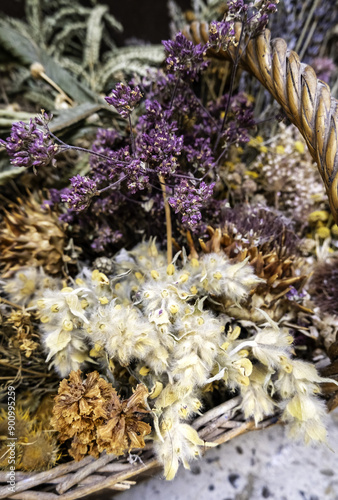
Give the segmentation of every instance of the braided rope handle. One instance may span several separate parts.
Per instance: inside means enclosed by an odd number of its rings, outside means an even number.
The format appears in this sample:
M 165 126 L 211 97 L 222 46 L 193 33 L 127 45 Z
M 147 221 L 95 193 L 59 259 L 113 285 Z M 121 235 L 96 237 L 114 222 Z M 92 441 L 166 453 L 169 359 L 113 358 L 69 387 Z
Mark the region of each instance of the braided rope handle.
M 315 72 L 311 66 L 301 63 L 298 55 L 293 50 L 288 50 L 286 42 L 280 37 L 271 41 L 271 34 L 269 30 L 265 30 L 262 34 L 252 39 L 243 40 L 239 50 L 241 58 L 241 66 L 255 76 L 281 106 L 290 120 L 299 130 L 306 142 L 312 157 L 316 162 L 326 189 L 334 219 L 338 224 L 338 154 L 337 150 L 338 134 L 338 100 L 331 97 L 329 85 L 317 79 Z M 209 24 L 194 22 L 184 30 L 184 34 L 195 43 L 207 43 L 209 36 Z M 211 52 L 219 57 L 233 62 L 237 48 L 232 45 L 227 51 Z M 242 23 L 235 23 L 235 37 L 239 42 L 242 28 Z

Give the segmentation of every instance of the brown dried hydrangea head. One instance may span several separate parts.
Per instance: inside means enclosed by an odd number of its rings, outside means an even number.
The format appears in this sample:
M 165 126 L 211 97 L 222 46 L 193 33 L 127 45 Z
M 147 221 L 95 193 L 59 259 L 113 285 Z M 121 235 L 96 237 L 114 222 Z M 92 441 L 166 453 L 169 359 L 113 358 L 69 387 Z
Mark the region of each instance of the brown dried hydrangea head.
M 105 450 L 109 453 L 113 453 L 117 455 L 123 454 L 126 450 L 130 451 L 133 448 L 142 448 L 145 446 L 144 437 L 151 433 L 151 426 L 141 420 L 142 416 L 149 412 L 146 407 L 146 401 L 148 394 L 147 388 L 141 384 L 136 389 L 130 398 L 121 402 L 117 396 L 110 401 L 107 406 L 109 413 L 108 421 L 97 430 L 99 452 Z
M 3 268 L 3 277 L 9 277 L 22 267 L 31 266 L 42 266 L 48 274 L 54 274 L 59 273 L 63 265 L 64 259 L 63 251 L 66 241 L 66 236 L 56 214 L 47 209 L 41 208 L 41 199 L 39 202 L 32 194 L 28 198 L 22 199 L 18 198 L 16 203 L 11 203 L 8 207 L 8 211 L 4 211 L 2 221 L 0 225 L 0 263 Z
M 148 394 L 146 387 L 142 385 L 138 387 L 130 399 L 121 402 L 114 388 L 95 371 L 88 374 L 86 380 L 82 379 L 80 370 L 71 372 L 68 379 L 64 379 L 60 384 L 58 395 L 55 399 L 52 422 L 53 427 L 59 431 L 59 438 L 61 442 L 72 439 L 69 454 L 77 460 L 81 460 L 85 455 L 90 454 L 96 457 L 104 450 L 119 455 L 132 448 L 144 446 L 144 436 L 150 433 L 151 429 L 149 425 L 140 421 L 140 415 L 146 413 L 145 400 Z
M 80 370 L 70 372 L 69 378 L 61 381 L 55 401 L 51 423 L 54 428 L 59 431 L 59 439 L 62 443 L 68 439 L 73 439 L 70 454 L 77 460 L 79 460 L 88 453 L 98 456 L 96 444 L 96 430 L 98 421 L 102 424 L 107 417 L 106 404 L 116 393 L 110 384 L 100 377 L 99 373 L 95 371 L 89 374 L 85 380 L 82 379 Z

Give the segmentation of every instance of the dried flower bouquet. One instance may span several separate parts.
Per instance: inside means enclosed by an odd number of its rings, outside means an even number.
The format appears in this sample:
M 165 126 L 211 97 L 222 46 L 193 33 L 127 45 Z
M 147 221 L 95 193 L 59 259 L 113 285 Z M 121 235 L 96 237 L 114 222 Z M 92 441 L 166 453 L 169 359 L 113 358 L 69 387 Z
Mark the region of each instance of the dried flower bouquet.
M 338 119 L 328 87 L 277 39 L 270 47 L 267 19 L 277 11 L 277 4 L 263 0 L 248 4 L 242 0 L 229 0 L 219 19 L 208 26 L 197 20 L 208 20 L 208 8 L 189 26 L 164 43 L 163 68 L 126 72 L 107 97 L 97 106 L 95 132 L 78 120 L 76 134 L 69 134 L 69 123 L 59 130 L 50 112 L 43 111 L 33 119 L 13 123 L 10 136 L 0 141 L 10 162 L 15 185 L 2 180 L 2 218 L 0 223 L 2 344 L 0 363 L 4 395 L 10 388 L 16 391 L 15 467 L 19 480 L 15 498 L 79 498 L 103 488 L 126 489 L 132 484 L 128 479 L 159 464 L 167 480 L 173 479 L 181 463 L 186 467 L 205 450 L 249 430 L 280 422 L 286 423 L 290 435 L 306 442 L 328 442 L 325 425 L 326 403 L 331 410 L 338 404 L 337 315 L 335 280 L 337 253 L 337 192 L 334 175 L 338 155 L 333 131 Z M 272 116 L 255 113 L 254 96 L 242 90 L 244 84 L 251 85 L 241 68 L 251 71 L 281 105 L 285 117 L 269 103 L 268 94 L 261 95 Z M 47 75 L 38 60 L 30 71 L 57 92 L 70 116 L 80 116 L 75 100 Z M 9 417 L 4 403 L 0 417 L 1 437 L 7 437 Z M 0 467 L 8 468 L 8 450 L 1 444 Z M 55 483 L 57 495 L 40 489 L 50 483 Z M 0 489 L 0 499 L 9 494 L 5 486 Z M 233 62 L 227 69 L 224 58 Z M 319 174 L 312 160 L 318 161 Z

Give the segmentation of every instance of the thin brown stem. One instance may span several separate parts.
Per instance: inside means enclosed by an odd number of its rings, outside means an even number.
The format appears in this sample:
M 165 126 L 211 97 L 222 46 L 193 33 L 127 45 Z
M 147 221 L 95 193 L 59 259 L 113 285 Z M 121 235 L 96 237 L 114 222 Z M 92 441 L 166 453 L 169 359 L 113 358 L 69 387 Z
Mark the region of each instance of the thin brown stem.
M 167 199 L 166 186 L 164 179 L 162 175 L 158 175 L 159 179 L 161 185 L 164 203 L 166 222 L 167 244 L 167 261 L 169 265 L 171 262 L 173 257 L 172 252 L 172 229 L 171 218 L 170 207 Z
M 69 104 L 73 106 L 74 105 L 74 101 L 69 97 L 67 95 L 54 81 L 43 72 L 41 72 L 40 75 L 42 79 L 43 79 L 57 91 Z
M 2 360 L 0 360 L 0 365 L 6 366 L 8 368 L 19 371 L 23 371 L 30 374 L 41 377 L 50 377 L 54 374 L 50 374 L 38 372 L 34 370 L 26 369 L 28 368 L 18 367 L 7 362 Z

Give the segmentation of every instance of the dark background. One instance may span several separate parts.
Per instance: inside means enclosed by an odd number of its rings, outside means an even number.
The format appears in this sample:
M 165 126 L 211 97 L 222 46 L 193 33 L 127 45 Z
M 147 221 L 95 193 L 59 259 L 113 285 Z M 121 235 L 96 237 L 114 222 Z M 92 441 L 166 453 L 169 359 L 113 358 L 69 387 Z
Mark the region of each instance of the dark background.
M 111 14 L 122 23 L 125 31 L 121 34 L 114 34 L 114 39 L 119 45 L 123 45 L 125 41 L 133 37 L 148 41 L 152 43 L 160 43 L 161 40 L 170 38 L 169 27 L 170 20 L 168 13 L 167 0 L 106 0 L 99 3 L 109 5 Z M 3 13 L 10 16 L 19 17 L 24 17 L 24 0 L 0 0 L 0 17 Z M 176 3 L 184 10 L 191 8 L 191 0 L 176 0 Z M 86 6 L 92 5 L 87 1 L 83 1 L 82 4 Z

